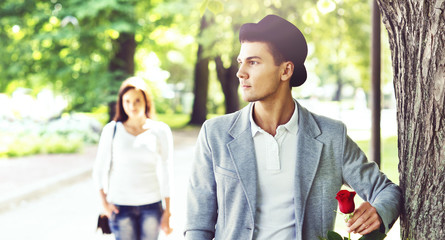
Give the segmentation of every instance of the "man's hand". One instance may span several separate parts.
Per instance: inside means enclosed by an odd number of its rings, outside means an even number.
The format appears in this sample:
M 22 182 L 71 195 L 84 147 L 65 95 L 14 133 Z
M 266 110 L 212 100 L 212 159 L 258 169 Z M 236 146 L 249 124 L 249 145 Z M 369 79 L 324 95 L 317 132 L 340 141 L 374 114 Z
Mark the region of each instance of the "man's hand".
M 360 207 L 355 210 L 353 216 L 347 223 L 348 228 L 348 232 L 357 233 L 361 235 L 365 235 L 371 232 L 380 228 L 382 221 L 375 208 L 368 202 L 364 202 Z

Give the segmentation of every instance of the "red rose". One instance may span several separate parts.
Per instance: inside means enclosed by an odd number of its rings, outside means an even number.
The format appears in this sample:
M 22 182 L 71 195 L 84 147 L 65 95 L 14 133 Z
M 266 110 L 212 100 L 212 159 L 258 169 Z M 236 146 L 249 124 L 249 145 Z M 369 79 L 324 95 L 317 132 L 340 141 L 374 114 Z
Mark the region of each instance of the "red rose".
M 336 199 L 337 199 L 339 204 L 339 208 L 342 213 L 348 214 L 354 212 L 355 208 L 354 199 L 356 192 L 352 192 L 345 190 L 340 190 L 337 194 Z

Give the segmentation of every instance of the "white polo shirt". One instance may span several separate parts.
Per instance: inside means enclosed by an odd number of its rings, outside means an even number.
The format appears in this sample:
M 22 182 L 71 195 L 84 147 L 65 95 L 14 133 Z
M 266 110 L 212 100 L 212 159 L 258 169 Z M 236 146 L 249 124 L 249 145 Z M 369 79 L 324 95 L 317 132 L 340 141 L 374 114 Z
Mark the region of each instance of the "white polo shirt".
M 253 103 L 250 112 L 250 117 L 252 136 L 254 141 L 257 164 L 258 183 L 257 184 L 257 200 L 255 222 L 255 230 L 254 239 L 258 240 L 283 239 L 289 240 L 295 238 L 295 215 L 294 198 L 296 157 L 297 153 L 298 107 L 295 101 L 295 110 L 290 120 L 286 124 L 278 126 L 275 137 L 271 135 L 259 127 L 253 119 Z

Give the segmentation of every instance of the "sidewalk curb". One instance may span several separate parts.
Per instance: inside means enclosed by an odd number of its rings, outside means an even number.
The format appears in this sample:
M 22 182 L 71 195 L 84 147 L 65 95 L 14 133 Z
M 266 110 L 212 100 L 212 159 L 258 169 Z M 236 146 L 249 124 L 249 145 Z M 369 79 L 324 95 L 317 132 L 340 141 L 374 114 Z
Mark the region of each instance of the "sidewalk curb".
M 27 202 L 46 195 L 59 189 L 65 186 L 78 182 L 92 176 L 92 166 L 88 166 L 81 169 L 77 169 L 70 172 L 57 175 L 52 178 L 43 180 L 21 189 L 6 194 L 0 197 L 0 213 L 2 213 L 17 207 Z

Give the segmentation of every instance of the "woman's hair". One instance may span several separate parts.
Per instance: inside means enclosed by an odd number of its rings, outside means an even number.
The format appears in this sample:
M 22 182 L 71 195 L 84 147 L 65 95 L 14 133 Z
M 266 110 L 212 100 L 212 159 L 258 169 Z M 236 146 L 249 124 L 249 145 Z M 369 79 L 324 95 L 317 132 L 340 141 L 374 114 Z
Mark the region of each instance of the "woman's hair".
M 148 87 L 144 80 L 138 77 L 130 77 L 123 82 L 120 88 L 116 105 L 116 113 L 113 120 L 116 121 L 124 122 L 128 119 L 128 115 L 125 112 L 123 106 L 123 95 L 130 90 L 134 89 L 142 92 L 144 98 L 145 104 L 145 114 L 147 118 L 154 119 L 155 117 L 155 108 L 152 96 L 148 90 Z

